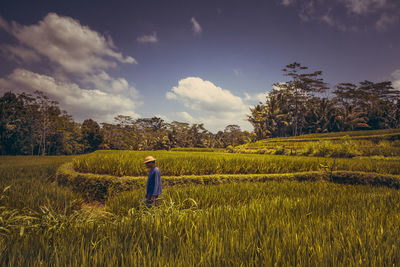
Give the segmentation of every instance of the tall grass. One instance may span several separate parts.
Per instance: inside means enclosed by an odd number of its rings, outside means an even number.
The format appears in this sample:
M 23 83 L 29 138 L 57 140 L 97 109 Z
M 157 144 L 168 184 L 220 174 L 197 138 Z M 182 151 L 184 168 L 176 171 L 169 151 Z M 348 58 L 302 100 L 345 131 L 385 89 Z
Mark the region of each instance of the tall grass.
M 315 171 L 320 169 L 320 164 L 329 165 L 333 164 L 333 159 L 328 158 L 290 156 L 266 155 L 252 155 L 233 153 L 181 152 L 154 151 L 150 152 L 142 151 L 98 151 L 94 153 L 78 157 L 73 160 L 74 167 L 77 171 L 101 174 L 109 174 L 119 176 L 143 176 L 147 174 L 146 168 L 142 162 L 144 157 L 151 154 L 158 159 L 157 163 L 163 175 L 171 176 L 186 175 L 232 174 L 252 174 L 275 173 L 284 173 L 308 171 Z M 335 170 L 343 170 L 372 172 L 392 174 L 400 174 L 400 159 L 395 158 L 391 159 L 359 158 L 353 159 L 337 159 L 335 162 Z
M 106 265 L 111 266 L 181 266 L 204 265 L 222 266 L 255 265 L 315 266 L 338 265 L 344 266 L 365 265 L 381 266 L 398 265 L 400 261 L 398 224 L 400 217 L 400 192 L 392 189 L 363 186 L 346 186 L 327 183 L 268 182 L 261 184 L 232 184 L 221 186 L 200 186 L 166 190 L 163 203 L 156 207 L 148 209 L 138 204 L 137 192 L 123 194 L 107 202 L 106 210 L 95 213 L 77 212 L 68 216 L 60 215 L 51 217 L 51 212 L 41 218 L 42 226 L 23 235 L 15 232 L 3 239 L 1 258 L 3 265 L 18 266 L 58 264 L 72 266 Z
M 3 188 L 10 187 L 4 194 L 4 196 L 0 201 L 0 205 L 10 208 L 24 209 L 28 208 L 36 211 L 40 211 L 40 207 L 44 205 L 51 205 L 56 211 L 63 211 L 67 205 L 75 207 L 79 206 L 80 196 L 68 189 L 58 187 L 54 181 L 56 170 L 61 164 L 71 160 L 72 156 L 48 156 L 44 157 L 30 156 L 2 156 L 0 159 L 0 193 L 5 189 Z
M 70 161 L 71 157 L 0 157 L 0 266 L 191 266 L 195 265 L 220 266 L 260 265 L 297 266 L 398 266 L 400 262 L 400 191 L 385 187 L 358 186 L 344 185 L 322 182 L 269 181 L 262 183 L 234 183 L 210 186 L 196 185 L 164 188 L 163 197 L 158 206 L 149 208 L 140 203 L 145 189 L 118 194 L 108 200 L 104 208 L 80 209 L 81 196 L 53 183 L 55 171 L 60 164 Z M 287 165 L 292 168 L 318 162 L 318 158 L 253 155 L 237 155 L 217 153 L 156 152 L 163 169 L 171 168 L 166 161 L 172 157 L 178 162 L 186 156 L 199 168 L 202 159 L 207 162 L 216 161 L 214 172 L 220 164 L 240 163 L 247 164 L 252 168 L 258 164 L 275 163 L 282 171 Z M 342 168 L 365 168 L 376 169 L 382 172 L 399 171 L 398 159 L 369 159 L 338 160 Z M 122 152 L 121 168 L 135 162 L 141 163 L 143 156 L 148 154 Z M 84 156 L 80 159 L 100 160 L 106 156 L 115 161 L 115 152 L 100 152 Z M 131 162 L 122 160 L 137 157 Z M 255 161 L 252 166 L 251 158 Z
M 266 140 L 239 146 L 234 148 L 234 152 L 238 153 L 257 154 L 272 154 L 295 155 L 317 156 L 330 157 L 337 157 L 348 158 L 358 156 L 383 156 L 387 157 L 400 156 L 400 141 L 398 140 L 391 141 L 387 140 L 358 140 L 347 137 L 342 137 L 339 139 L 330 139 L 322 138 L 319 140 L 310 139 L 286 141 L 268 141 Z
M 349 131 L 339 132 L 321 133 L 305 134 L 298 136 L 294 136 L 277 138 L 267 139 L 267 141 L 272 140 L 270 141 L 287 140 L 303 140 L 307 139 L 318 140 L 326 138 L 327 139 L 332 139 L 341 138 L 347 136 L 349 136 L 355 139 L 362 138 L 360 139 L 377 137 L 378 138 L 385 138 L 385 137 L 389 138 L 392 136 L 398 136 L 400 133 L 400 129 L 384 129 L 382 130 L 367 130 Z

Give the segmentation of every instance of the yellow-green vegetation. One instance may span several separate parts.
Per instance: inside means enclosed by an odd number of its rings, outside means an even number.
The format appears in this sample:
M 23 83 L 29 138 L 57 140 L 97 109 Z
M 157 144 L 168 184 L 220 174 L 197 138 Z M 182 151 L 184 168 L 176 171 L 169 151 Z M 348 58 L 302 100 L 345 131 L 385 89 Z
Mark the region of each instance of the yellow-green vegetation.
M 5 205 L 10 208 L 14 208 L 21 209 L 28 208 L 36 211 L 40 211 L 40 207 L 44 205 L 49 205 L 54 209 L 58 211 L 62 211 L 66 204 L 74 200 L 81 199 L 80 195 L 73 193 L 70 189 L 57 187 L 55 180 L 55 174 L 58 167 L 63 163 L 71 161 L 72 156 L 48 156 L 44 157 L 30 156 L 2 156 L 0 159 L 0 193 L 5 187 L 10 187 L 3 196 L 1 200 L 1 206 Z
M 25 181 L 32 192 L 19 195 L 22 200 L 27 200 L 25 207 L 18 208 L 14 202 L 3 201 L 13 194 L 19 194 L 13 186 L 1 194 L 1 209 L 0 262 L 2 266 L 29 266 L 46 265 L 81 266 L 177 266 L 208 265 L 219 266 L 256 265 L 291 265 L 317 266 L 338 265 L 344 266 L 365 265 L 380 266 L 397 265 L 400 261 L 400 234 L 398 227 L 400 216 L 400 191 L 385 187 L 342 185 L 324 182 L 269 181 L 262 183 L 234 183 L 219 185 L 196 185 L 164 188 L 163 199 L 158 206 L 147 209 L 140 202 L 143 195 L 143 188 L 117 195 L 107 201 L 104 210 L 71 208 L 79 197 L 65 188 L 57 188 L 59 194 L 51 194 L 45 185 L 53 176 L 56 168 L 66 158 L 53 158 L 57 163 L 48 163 L 49 158 L 28 159 L 29 167 L 21 167 L 24 159 L 18 158 L 18 163 L 7 159 L 7 163 L 2 162 L 1 193 L 10 180 L 22 185 Z
M 287 141 L 312 140 L 317 141 L 323 139 L 333 140 L 348 136 L 354 139 L 372 139 L 376 138 L 380 140 L 385 139 L 397 138 L 400 134 L 400 129 L 384 129 L 382 130 L 365 130 L 353 131 L 337 132 L 323 133 L 305 134 L 298 136 L 282 137 L 276 138 L 272 138 L 276 141 Z
M 46 265 L 83 266 L 191 266 L 195 265 L 216 266 L 260 265 L 305 266 L 397 266 L 400 262 L 400 233 L 398 229 L 400 221 L 400 158 L 379 156 L 370 157 L 336 158 L 326 142 L 335 142 L 335 139 L 307 143 L 316 147 L 316 151 L 329 151 L 317 157 L 312 151 L 313 157 L 280 155 L 264 155 L 199 151 L 101 151 L 76 157 L 0 157 L 0 265 L 5 266 L 33 266 Z M 143 202 L 147 172 L 142 162 L 144 157 L 150 154 L 157 158 L 157 163 L 162 172 L 163 198 L 156 206 L 146 207 Z M 106 203 L 104 207 L 87 208 L 86 200 L 98 200 Z M 362 142 L 347 138 L 342 142 Z
M 144 176 L 147 172 L 145 167 L 142 162 L 144 157 L 150 154 L 157 158 L 157 163 L 161 170 L 163 175 L 169 176 L 192 175 L 233 174 L 255 174 L 278 173 L 286 173 L 312 171 L 316 171 L 320 170 L 322 164 L 328 166 L 332 166 L 334 170 L 339 170 L 373 172 L 387 174 L 400 174 L 400 158 L 374 158 L 370 157 L 347 159 L 340 159 L 294 156 L 268 155 L 251 155 L 236 153 L 180 152 L 162 151 L 97 151 L 97 152 L 74 158 L 73 163 L 74 169 L 80 172 L 115 175 L 116 176 Z
M 383 156 L 387 157 L 400 156 L 400 129 L 390 129 L 388 130 L 380 130 L 362 131 L 316 134 L 308 134 L 295 137 L 277 138 L 272 138 L 242 145 L 235 147 L 232 152 L 254 154 L 296 155 L 311 156 L 336 157 L 349 158 L 359 156 Z
M 301 172 L 289 173 L 251 174 L 225 174 L 203 175 L 165 176 L 163 176 L 163 187 L 178 186 L 201 185 L 215 185 L 229 183 L 280 181 L 288 180 L 293 181 L 326 181 L 345 184 L 364 184 L 378 186 L 384 186 L 400 189 L 400 176 L 369 172 L 341 171 L 333 171 L 323 167 L 320 171 Z M 81 193 L 84 198 L 88 200 L 93 200 L 102 201 L 113 196 L 118 193 L 144 187 L 146 182 L 146 177 L 139 177 L 123 176 L 121 177 L 103 174 L 84 173 L 75 171 L 71 162 L 61 166 L 57 172 L 57 181 L 59 185 L 67 186 L 71 188 L 75 191 Z
M 206 148 L 188 147 L 178 147 L 176 148 L 172 148 L 169 150 L 174 151 L 192 152 L 223 152 L 226 150 L 223 148 Z

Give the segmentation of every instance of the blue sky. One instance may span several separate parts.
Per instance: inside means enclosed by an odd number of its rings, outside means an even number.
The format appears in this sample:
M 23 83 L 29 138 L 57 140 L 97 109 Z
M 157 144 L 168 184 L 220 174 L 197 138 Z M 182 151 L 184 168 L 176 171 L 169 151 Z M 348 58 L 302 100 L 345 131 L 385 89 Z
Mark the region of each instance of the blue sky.
M 0 10 L 0 91 L 31 92 L 39 89 L 58 101 L 78 122 L 88 118 L 109 122 L 118 114 L 140 117 L 160 116 L 168 121 L 177 120 L 192 123 L 202 122 L 212 131 L 223 130 L 227 124 L 238 124 L 244 129 L 251 130 L 251 126 L 245 119 L 250 107 L 262 99 L 273 83 L 286 80 L 281 71 L 284 65 L 297 61 L 313 70 L 322 70 L 326 81 L 333 87 L 340 82 L 358 82 L 366 79 L 374 81 L 391 80 L 400 90 L 400 3 L 396 0 L 293 0 L 259 1 L 250 0 L 212 1 L 64 1 L 41 1 L 39 5 L 31 1 L 3 1 Z

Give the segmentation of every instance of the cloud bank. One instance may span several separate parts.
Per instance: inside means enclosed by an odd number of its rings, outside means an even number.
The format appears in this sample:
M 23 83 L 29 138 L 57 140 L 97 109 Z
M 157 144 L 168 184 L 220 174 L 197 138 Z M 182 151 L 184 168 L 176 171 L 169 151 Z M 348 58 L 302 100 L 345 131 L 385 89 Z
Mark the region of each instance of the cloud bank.
M 14 21 L 10 23 L 0 17 L 0 28 L 15 38 L 17 43 L 11 44 L 0 44 L 0 50 L 7 59 L 12 60 L 20 64 L 27 63 L 35 64 L 47 72 L 39 74 L 25 68 L 16 68 L 10 75 L 0 79 L 0 91 L 31 92 L 37 90 L 42 91 L 59 102 L 61 107 L 73 115 L 75 119 L 80 120 L 88 118 L 109 122 L 113 120 L 113 116 L 119 114 L 137 116 L 134 110 L 141 103 L 137 100 L 139 93 L 124 77 L 113 77 L 107 72 L 108 68 L 113 68 L 122 63 L 137 64 L 136 60 L 119 52 L 110 36 L 106 37 L 70 17 L 60 16 L 54 13 L 49 13 L 38 23 L 31 25 L 21 25 Z
M 395 89 L 400 91 L 400 69 L 398 69 L 394 71 L 391 75 L 393 79 L 392 84 L 393 82 L 393 86 Z

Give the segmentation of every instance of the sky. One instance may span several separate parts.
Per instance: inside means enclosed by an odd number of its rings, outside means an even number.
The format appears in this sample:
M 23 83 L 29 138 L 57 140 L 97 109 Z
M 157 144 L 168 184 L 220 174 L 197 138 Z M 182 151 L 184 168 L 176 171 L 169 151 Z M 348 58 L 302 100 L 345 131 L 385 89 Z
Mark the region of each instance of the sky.
M 113 122 L 114 117 L 120 114 L 135 118 L 159 116 L 168 122 L 176 120 L 191 123 L 204 123 L 205 127 L 214 132 L 222 130 L 229 124 L 236 124 L 247 130 L 253 129 L 246 119 L 249 108 L 264 100 L 266 93 L 272 89 L 274 83 L 287 81 L 281 70 L 284 66 L 295 61 L 309 67 L 309 71 L 322 70 L 324 79 L 332 87 L 341 82 L 379 81 L 390 80 L 400 91 L 400 0 L 225 0 L 203 1 L 186 0 L 106 1 L 102 0 L 36 1 L 3 0 L 0 6 L 0 94 L 10 90 L 15 93 L 41 91 L 53 99 L 77 121 L 92 118 L 99 122 Z

